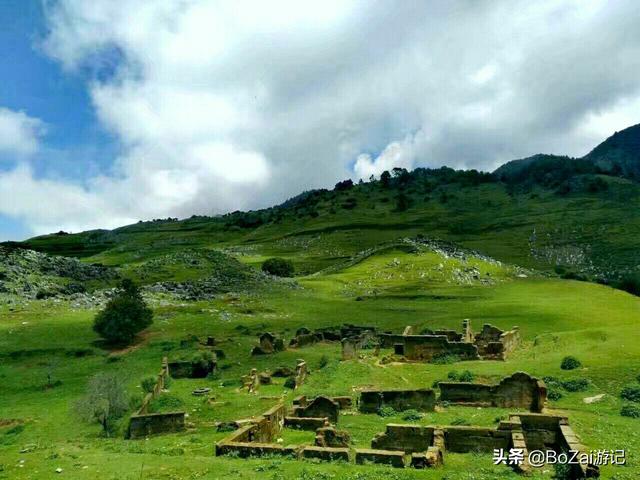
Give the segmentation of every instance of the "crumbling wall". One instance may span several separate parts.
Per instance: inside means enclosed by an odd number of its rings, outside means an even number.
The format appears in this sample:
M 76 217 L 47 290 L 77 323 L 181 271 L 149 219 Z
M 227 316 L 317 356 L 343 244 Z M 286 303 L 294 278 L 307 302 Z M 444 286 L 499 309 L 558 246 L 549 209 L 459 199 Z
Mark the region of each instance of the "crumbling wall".
M 406 359 L 416 361 L 429 361 L 436 357 L 446 355 L 454 355 L 458 357 L 462 360 L 472 360 L 479 359 L 477 347 L 473 344 L 457 341 L 451 341 L 444 335 L 382 335 L 381 337 L 383 344 L 388 345 L 390 341 L 392 346 L 399 345 L 403 345 L 403 354 Z
M 216 369 L 216 360 L 210 360 L 205 363 L 188 361 L 173 361 L 168 364 L 169 372 L 172 378 L 205 378 Z
M 402 411 L 410 409 L 415 409 L 421 411 L 435 411 L 436 396 L 434 390 L 430 389 L 418 389 L 416 390 L 389 390 L 385 391 L 375 390 L 363 390 L 360 395 L 359 406 L 360 411 L 367 413 L 374 413 L 380 410 L 384 406 L 388 406 L 397 411 Z
M 491 385 L 477 383 L 457 382 L 439 382 L 440 400 L 456 404 L 475 406 L 488 406 L 504 408 L 525 408 L 535 412 L 540 412 L 544 407 L 546 400 L 546 387 L 543 382 L 523 372 L 517 372 L 512 375 L 503 379 L 499 384 Z
M 371 463 L 388 465 L 399 468 L 403 468 L 406 466 L 405 453 L 406 452 L 374 449 L 355 449 L 355 460 L 357 464 Z
M 252 355 L 262 355 L 271 354 L 285 350 L 284 340 L 280 338 L 269 332 L 265 332 L 259 336 L 259 345 L 254 347 L 251 352 Z
M 319 396 L 302 405 L 294 405 L 293 411 L 293 415 L 299 417 L 328 418 L 331 423 L 337 423 L 340 409 L 339 404 L 328 397 L 323 396 Z
M 507 430 L 501 430 L 493 428 L 462 426 L 448 426 L 443 429 L 444 431 L 446 450 L 457 453 L 480 452 L 493 452 L 494 449 L 501 449 L 508 450 L 511 440 L 511 432 Z
M 181 431 L 185 429 L 185 412 L 172 412 L 168 413 L 135 414 L 131 416 L 128 429 L 127 438 L 134 439 L 142 438 L 161 433 L 168 433 Z
M 461 360 L 492 359 L 504 360 L 520 343 L 520 334 L 517 326 L 506 332 L 487 323 L 477 335 L 473 333 L 469 319 L 464 319 L 462 327 L 462 333 L 449 329 L 426 330 L 426 334 L 418 335 L 411 334 L 413 330 L 406 327 L 402 335 L 385 333 L 379 334 L 379 340 L 382 347 L 387 348 L 394 348 L 395 353 L 413 361 L 430 361 L 435 357 L 447 355 L 458 356 Z
M 152 391 L 145 396 L 140 407 L 136 413 L 130 417 L 125 437 L 131 439 L 141 438 L 156 434 L 174 432 L 184 430 L 185 426 L 185 412 L 154 413 L 148 414 L 149 405 L 153 399 L 160 395 L 165 385 L 166 379 L 169 375 L 169 364 L 166 357 L 163 357 L 162 362 L 161 369 L 157 376 L 157 380 Z
M 373 439 L 371 445 L 372 449 L 393 450 L 398 450 L 410 453 L 417 452 L 425 452 L 433 444 L 435 427 L 427 426 L 396 424 L 387 424 L 386 429 L 384 433 L 378 433 Z
M 506 332 L 490 324 L 484 324 L 482 330 L 475 337 L 474 343 L 478 348 L 479 355 L 484 359 L 490 359 L 503 360 L 520 344 L 520 335 L 518 327 L 514 327 L 510 330 Z
M 296 366 L 295 383 L 295 389 L 299 388 L 305 381 L 308 374 L 308 370 L 307 365 L 305 361 L 301 359 L 299 359 Z

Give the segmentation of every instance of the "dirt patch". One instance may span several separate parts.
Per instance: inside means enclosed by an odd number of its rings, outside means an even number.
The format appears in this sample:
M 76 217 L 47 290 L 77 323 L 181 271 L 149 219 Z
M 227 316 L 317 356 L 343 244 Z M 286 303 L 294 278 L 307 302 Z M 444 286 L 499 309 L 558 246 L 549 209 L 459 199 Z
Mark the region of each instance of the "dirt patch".
M 151 338 L 156 334 L 148 331 L 144 331 L 136 337 L 135 343 L 126 347 L 113 347 L 109 348 L 109 357 L 116 357 L 125 355 L 134 351 L 147 344 Z
M 21 419 L 10 419 L 0 418 L 0 427 L 8 427 L 17 425 L 24 424 L 24 421 Z

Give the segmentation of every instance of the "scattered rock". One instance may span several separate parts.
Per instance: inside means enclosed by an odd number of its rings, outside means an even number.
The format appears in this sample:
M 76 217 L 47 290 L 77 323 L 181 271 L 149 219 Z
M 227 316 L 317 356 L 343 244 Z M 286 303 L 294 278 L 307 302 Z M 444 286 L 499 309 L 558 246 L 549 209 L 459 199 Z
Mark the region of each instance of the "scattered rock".
M 604 394 L 599 394 L 594 396 L 588 397 L 583 398 L 583 402 L 586 404 L 590 404 L 599 402 L 601 400 L 605 397 L 606 394 L 602 393 Z

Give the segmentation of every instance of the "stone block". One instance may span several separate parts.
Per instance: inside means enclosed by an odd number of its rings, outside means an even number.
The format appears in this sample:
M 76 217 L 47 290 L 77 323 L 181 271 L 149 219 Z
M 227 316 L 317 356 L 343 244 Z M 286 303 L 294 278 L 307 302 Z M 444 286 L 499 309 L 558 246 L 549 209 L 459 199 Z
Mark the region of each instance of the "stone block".
M 313 446 L 307 446 L 302 451 L 302 458 L 313 458 L 328 461 L 334 461 L 339 460 L 349 462 L 349 448 L 336 448 Z
M 405 452 L 371 449 L 355 449 L 355 460 L 357 464 L 371 463 L 388 465 L 399 468 L 403 468 L 406 466 L 405 459 Z

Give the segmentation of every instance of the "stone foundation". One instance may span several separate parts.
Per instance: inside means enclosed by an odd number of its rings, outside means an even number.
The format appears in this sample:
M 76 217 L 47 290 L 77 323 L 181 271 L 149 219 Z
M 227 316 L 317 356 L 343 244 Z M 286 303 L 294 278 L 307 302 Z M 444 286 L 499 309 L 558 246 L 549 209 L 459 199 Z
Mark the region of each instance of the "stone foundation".
M 149 436 L 165 433 L 171 433 L 185 430 L 185 412 L 171 412 L 169 413 L 159 413 L 132 415 L 129 424 L 126 438 L 133 439 L 145 438 Z
M 477 383 L 457 382 L 439 382 L 440 400 L 455 404 L 474 406 L 485 406 L 505 408 L 524 408 L 534 412 L 540 412 L 544 408 L 547 392 L 545 383 L 523 372 L 518 372 L 504 379 L 497 385 L 489 385 Z
M 360 395 L 359 406 L 360 411 L 366 413 L 375 413 L 379 411 L 381 407 L 386 406 L 392 407 L 395 411 L 402 411 L 412 409 L 423 411 L 435 411 L 436 396 L 434 390 L 430 389 L 420 389 L 418 390 L 391 390 L 387 391 L 371 390 L 363 390 Z
M 313 458 L 328 461 L 342 461 L 349 462 L 350 458 L 349 455 L 351 451 L 347 448 L 337 448 L 313 446 L 306 446 L 302 451 L 302 458 Z
M 293 417 L 287 416 L 284 420 L 284 427 L 291 428 L 300 430 L 311 431 L 315 431 L 320 428 L 324 427 L 325 423 L 329 423 L 329 419 L 326 417 L 319 418 L 307 417 Z
M 388 450 L 397 450 L 410 453 L 419 452 L 426 452 L 429 446 L 433 445 L 434 435 L 434 427 L 429 427 L 416 425 L 394 424 L 387 424 L 385 432 L 377 434 L 373 439 L 371 445 L 373 449 Z
M 363 464 L 367 463 L 382 464 L 388 465 L 399 468 L 404 468 L 406 465 L 404 452 L 372 449 L 355 449 L 355 460 L 357 464 Z

